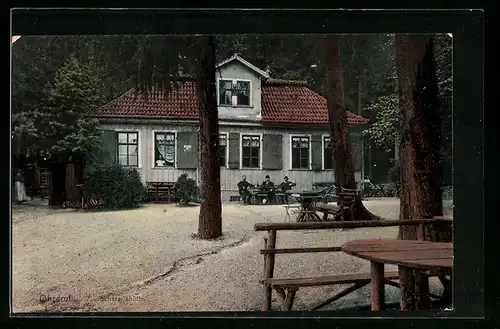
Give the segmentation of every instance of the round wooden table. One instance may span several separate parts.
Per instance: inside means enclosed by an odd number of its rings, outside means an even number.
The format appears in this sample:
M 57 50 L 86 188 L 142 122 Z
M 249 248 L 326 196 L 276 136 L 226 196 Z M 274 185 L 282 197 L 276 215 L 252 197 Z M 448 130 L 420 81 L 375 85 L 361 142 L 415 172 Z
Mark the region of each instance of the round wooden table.
M 350 241 L 343 245 L 342 251 L 353 256 L 371 261 L 371 307 L 373 311 L 379 311 L 384 303 L 384 286 L 385 282 L 384 273 L 384 264 L 390 264 L 397 265 L 400 273 L 409 269 L 424 270 L 436 270 L 450 273 L 453 266 L 453 243 L 442 243 L 412 240 L 373 239 L 375 240 L 358 240 Z

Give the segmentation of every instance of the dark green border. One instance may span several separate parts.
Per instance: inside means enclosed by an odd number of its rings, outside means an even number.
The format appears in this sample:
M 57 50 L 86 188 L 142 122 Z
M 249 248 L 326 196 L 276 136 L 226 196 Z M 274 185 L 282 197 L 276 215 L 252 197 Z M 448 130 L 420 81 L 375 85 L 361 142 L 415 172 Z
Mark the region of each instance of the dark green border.
M 455 247 L 455 311 L 436 315 L 440 317 L 480 317 L 484 314 L 483 207 L 483 29 L 484 12 L 478 10 L 457 10 L 421 11 L 405 10 L 332 11 L 222 10 L 213 11 L 129 10 L 120 11 L 100 10 L 32 10 L 15 9 L 12 13 L 14 35 L 43 34 L 131 34 L 236 33 L 380 33 L 384 32 L 415 33 L 453 33 L 454 47 L 454 155 Z M 263 319 L 242 322 L 241 317 L 269 317 L 277 314 L 247 313 L 176 313 L 140 314 L 112 313 L 87 314 L 92 322 L 102 322 L 92 318 L 107 316 L 176 317 L 160 320 L 171 325 L 202 325 L 208 327 L 221 324 L 221 320 L 210 319 L 205 317 L 240 317 L 233 325 L 240 327 L 267 325 L 271 321 Z M 279 313 L 283 317 L 293 318 L 302 317 L 370 317 L 376 315 L 370 312 L 298 312 L 289 314 Z M 309 326 L 319 322 L 313 319 L 293 320 L 278 320 L 286 326 Z M 435 316 L 429 313 L 399 313 L 376 313 L 377 317 Z M 348 324 L 342 320 L 323 320 L 322 324 L 337 327 Z M 384 327 L 402 327 L 402 319 L 383 322 Z M 91 325 L 88 317 L 71 325 L 86 327 Z M 366 328 L 382 321 L 366 320 L 359 320 Z M 127 327 L 137 321 L 118 319 L 121 327 Z M 31 319 L 18 319 L 16 324 L 31 322 Z M 423 324 L 427 320 L 415 320 L 414 324 Z M 473 320 L 461 322 L 472 324 L 477 323 Z M 50 326 L 61 321 L 53 319 Z M 197 320 L 191 318 L 201 316 L 205 318 Z

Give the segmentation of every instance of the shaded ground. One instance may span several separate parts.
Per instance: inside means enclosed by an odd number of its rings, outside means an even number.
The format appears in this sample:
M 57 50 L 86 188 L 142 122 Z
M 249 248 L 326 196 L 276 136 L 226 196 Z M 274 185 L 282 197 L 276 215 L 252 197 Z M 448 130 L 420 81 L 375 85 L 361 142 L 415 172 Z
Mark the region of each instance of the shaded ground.
M 264 232 L 253 232 L 253 225 L 258 222 L 283 222 L 285 213 L 283 206 L 247 206 L 232 204 L 223 206 L 223 238 L 215 241 L 203 241 L 191 237 L 197 231 L 199 207 L 180 208 L 174 205 L 149 205 L 137 210 L 114 212 L 85 212 L 77 210 L 52 210 L 37 201 L 22 205 L 13 205 L 12 233 L 13 245 L 13 312 L 52 311 L 249 311 L 260 309 L 262 288 L 259 283 L 263 270 L 263 257 L 258 252 L 262 247 Z M 342 253 L 325 253 L 313 255 L 277 255 L 275 277 L 283 277 L 352 273 L 369 270 L 369 263 Z M 383 237 L 396 238 L 398 228 L 368 228 L 342 231 L 335 230 L 279 233 L 277 246 L 339 246 L 348 240 Z M 306 310 L 308 306 L 328 297 L 344 287 L 330 287 L 300 289 L 293 309 Z M 396 219 L 399 212 L 398 199 L 388 198 L 364 202 L 369 210 L 382 217 Z M 369 303 L 369 291 L 366 287 L 324 308 L 333 309 Z M 389 300 L 397 300 L 397 290 L 388 286 L 386 295 Z M 439 287 L 434 281 L 431 286 Z M 452 209 L 448 205 L 447 214 Z

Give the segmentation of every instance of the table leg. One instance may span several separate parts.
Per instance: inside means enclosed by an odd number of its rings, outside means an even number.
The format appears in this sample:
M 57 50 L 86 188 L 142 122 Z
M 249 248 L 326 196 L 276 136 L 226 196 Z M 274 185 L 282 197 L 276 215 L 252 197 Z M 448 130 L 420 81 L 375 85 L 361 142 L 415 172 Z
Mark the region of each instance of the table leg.
M 385 297 L 384 284 L 384 265 L 385 264 L 371 261 L 371 266 L 371 311 L 379 311 L 383 308 L 385 301 L 384 302 Z
M 399 284 L 400 282 L 400 306 L 401 310 L 408 310 L 413 308 L 415 304 L 415 282 L 414 273 L 413 269 L 402 266 L 398 266 L 399 275 L 400 279 Z M 401 278 L 405 278 L 402 281 Z
M 385 296 L 384 285 L 384 264 L 376 262 L 371 262 L 371 276 L 372 298 L 372 311 L 380 311 L 380 309 L 384 307 L 384 300 Z

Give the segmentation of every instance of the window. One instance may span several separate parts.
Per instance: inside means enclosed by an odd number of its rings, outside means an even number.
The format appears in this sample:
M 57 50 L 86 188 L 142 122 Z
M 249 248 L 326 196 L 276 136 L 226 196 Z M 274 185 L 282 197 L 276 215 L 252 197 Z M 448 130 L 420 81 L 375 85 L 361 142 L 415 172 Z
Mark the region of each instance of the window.
M 162 132 L 160 133 L 155 133 L 155 167 L 175 167 L 175 133 L 171 132 Z
M 334 169 L 333 164 L 333 151 L 331 142 L 331 138 L 327 136 L 323 137 L 323 169 L 327 170 L 332 169 Z
M 219 80 L 219 105 L 239 105 L 250 106 L 250 81 L 226 80 Z M 235 98 L 235 103 L 233 103 L 233 98 Z
M 249 168 L 260 168 L 260 136 L 253 136 L 244 135 L 242 138 L 242 167 Z
M 226 166 L 227 142 L 227 135 L 225 134 L 220 134 L 219 137 L 219 158 L 221 168 Z
M 250 104 L 250 82 L 246 81 L 237 81 L 237 86 L 236 90 L 237 98 L 237 105 L 244 105 L 249 106 Z
M 138 132 L 118 132 L 118 155 L 119 163 L 124 166 L 138 166 Z
M 232 105 L 232 89 L 233 91 L 232 85 L 232 81 L 230 80 L 220 80 L 219 91 L 219 103 L 222 105 Z
M 310 152 L 310 148 L 309 137 L 302 136 L 300 137 L 292 137 L 292 169 L 309 169 L 310 165 L 309 156 Z

